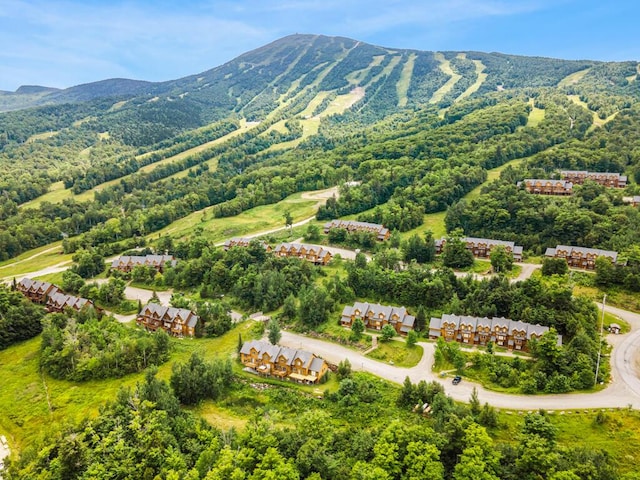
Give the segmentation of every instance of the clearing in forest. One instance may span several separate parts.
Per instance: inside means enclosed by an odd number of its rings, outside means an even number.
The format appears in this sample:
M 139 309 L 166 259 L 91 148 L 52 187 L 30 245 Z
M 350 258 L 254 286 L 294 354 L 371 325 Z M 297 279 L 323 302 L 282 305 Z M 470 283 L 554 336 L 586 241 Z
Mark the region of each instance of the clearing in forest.
M 544 120 L 545 116 L 546 110 L 535 107 L 533 98 L 528 101 L 531 106 L 531 110 L 529 113 L 526 126 L 529 127 L 534 127 L 538 126 L 540 122 Z
M 220 242 L 235 236 L 244 236 L 257 233 L 267 233 L 272 230 L 284 227 L 284 214 L 287 210 L 293 218 L 295 223 L 305 220 L 314 218 L 318 206 L 325 203 L 326 199 L 322 196 L 317 199 L 309 194 L 317 195 L 326 192 L 334 192 L 336 188 L 314 192 L 300 192 L 292 195 L 277 203 L 255 207 L 232 217 L 218 218 L 213 217 L 214 206 L 195 212 L 172 223 L 163 229 L 148 235 L 148 240 L 156 239 L 162 235 L 170 235 L 175 238 L 180 238 L 188 236 L 194 233 L 196 229 L 201 230 L 208 240 L 215 242 Z
M 408 101 L 407 93 L 411 82 L 416 56 L 417 55 L 413 53 L 409 55 L 409 56 L 403 67 L 401 74 L 401 77 L 397 84 L 398 106 L 402 108 L 406 106 Z
M 486 67 L 480 60 L 473 60 L 475 67 L 477 77 L 476 81 L 454 100 L 458 101 L 468 97 L 472 94 L 476 92 L 485 81 L 487 77 L 487 75 L 484 71 Z M 466 54 L 460 54 L 461 58 L 466 58 Z
M 586 68 L 586 69 L 575 72 L 569 75 L 563 79 L 558 83 L 558 87 L 565 87 L 570 86 L 576 84 L 589 72 L 590 68 Z
M 580 99 L 579 95 L 567 95 L 568 98 L 574 103 L 582 107 L 591 112 L 593 117 L 593 121 L 592 125 L 588 128 L 587 132 L 591 131 L 598 127 L 602 127 L 613 119 L 619 112 L 615 112 L 604 119 L 600 118 L 597 112 L 592 111 L 589 107 L 587 103 Z
M 438 52 L 434 53 L 435 59 L 440 63 L 439 67 L 443 73 L 450 77 L 448 81 L 434 93 L 429 101 L 430 104 L 435 104 L 441 101 L 447 93 L 449 93 L 453 87 L 462 77 L 462 76 L 454 72 L 451 68 L 450 61 L 446 59 L 442 53 Z
M 48 192 L 34 199 L 20 205 L 20 208 L 39 208 L 42 202 L 58 203 L 68 198 L 72 198 L 74 195 L 70 189 L 65 189 L 63 180 L 50 185 Z

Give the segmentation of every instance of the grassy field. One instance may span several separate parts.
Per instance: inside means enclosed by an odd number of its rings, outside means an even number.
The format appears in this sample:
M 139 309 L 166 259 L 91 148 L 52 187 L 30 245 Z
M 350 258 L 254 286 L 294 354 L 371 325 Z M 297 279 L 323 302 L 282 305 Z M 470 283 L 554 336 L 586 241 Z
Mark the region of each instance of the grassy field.
M 589 72 L 590 68 L 586 68 L 588 69 L 581 70 L 573 73 L 569 75 L 560 81 L 558 85 L 560 87 L 565 87 L 573 85 L 577 83 Z
M 19 276 L 36 270 L 61 264 L 66 264 L 71 262 L 72 254 L 63 254 L 62 249 L 61 242 L 59 241 L 24 253 L 16 258 L 0 263 L 0 280 L 8 280 L 15 276 Z
M 413 53 L 409 55 L 409 56 L 403 67 L 400 80 L 398 82 L 396 87 L 399 100 L 398 101 L 398 107 L 405 107 L 408 101 L 407 94 L 411 81 L 416 55 Z
M 487 78 L 487 75 L 484 71 L 486 67 L 480 60 L 472 60 L 475 65 L 476 74 L 478 75 L 477 80 L 461 94 L 455 99 L 458 101 L 468 97 L 477 91 Z M 459 54 L 465 58 L 466 58 L 466 54 Z
M 72 198 L 74 196 L 71 190 L 65 189 L 63 180 L 55 183 L 51 184 L 47 193 L 19 206 L 22 208 L 38 208 L 43 202 L 58 203 L 68 198 Z
M 2 381 L 0 392 L 0 433 L 6 435 L 12 447 L 22 448 L 28 440 L 44 434 L 43 427 L 54 428 L 66 423 L 73 423 L 97 415 L 100 405 L 115 398 L 116 393 L 120 387 L 131 387 L 143 378 L 144 373 L 133 374 L 121 378 L 79 383 L 53 379 L 47 375 L 41 374 L 38 362 L 40 343 L 40 336 L 0 352 L 0 377 Z M 210 359 L 221 356 L 230 356 L 235 352 L 239 332 L 245 341 L 251 338 L 253 322 L 247 320 L 220 338 L 191 340 L 187 339 L 171 339 L 172 349 L 170 361 L 159 367 L 158 377 L 169 380 L 172 362 L 185 362 L 194 351 L 201 352 L 205 358 Z
M 379 342 L 378 347 L 365 355 L 371 358 L 400 367 L 409 368 L 416 366 L 423 356 L 423 347 L 419 345 L 408 347 L 405 342 L 394 340 L 387 342 Z
M 532 108 L 529 114 L 527 122 L 527 127 L 535 127 L 539 125 L 541 121 L 543 121 L 545 117 L 545 110 L 535 107 L 533 99 L 530 99 L 530 103 Z
M 429 101 L 430 104 L 435 104 L 441 101 L 442 99 L 453 87 L 462 77 L 461 75 L 455 73 L 451 68 L 449 60 L 446 60 L 442 54 L 438 52 L 434 54 L 435 59 L 440 63 L 439 67 L 441 71 L 450 77 L 448 81 L 434 93 Z
M 168 234 L 177 239 L 194 233 L 197 228 L 201 228 L 205 236 L 215 242 L 220 242 L 227 238 L 265 231 L 276 228 L 284 227 L 284 213 L 288 210 L 296 222 L 313 216 L 316 212 L 318 200 L 303 198 L 304 193 L 297 193 L 275 204 L 256 207 L 233 217 L 223 218 L 214 218 L 211 213 L 211 207 L 191 214 L 148 236 L 149 239 L 156 238 L 162 235 Z
M 593 119 L 593 123 L 586 132 L 589 132 L 598 127 L 601 127 L 611 121 L 616 116 L 618 112 L 615 112 L 609 116 L 605 119 L 601 119 L 596 112 L 592 111 L 589 107 L 588 104 L 579 98 L 579 95 L 566 95 L 570 100 L 576 104 L 581 106 L 592 113 Z
M 609 410 L 604 413 L 604 423 L 600 424 L 596 422 L 597 411 L 577 411 L 568 409 L 563 412 L 547 412 L 549 420 L 557 429 L 557 443 L 563 446 L 588 446 L 593 449 L 601 449 L 606 451 L 614 460 L 621 474 L 637 472 L 637 458 L 640 451 L 640 412 L 623 409 Z M 491 430 L 497 441 L 504 443 L 516 443 L 523 421 L 522 412 L 499 412 L 499 427 Z
M 626 310 L 636 312 L 640 312 L 640 294 L 630 292 L 622 290 L 610 288 L 605 291 L 597 288 L 588 286 L 576 285 L 574 288 L 574 295 L 583 295 L 588 297 L 597 302 L 602 302 L 603 294 L 606 293 L 607 297 L 606 301 L 607 305 L 611 305 Z

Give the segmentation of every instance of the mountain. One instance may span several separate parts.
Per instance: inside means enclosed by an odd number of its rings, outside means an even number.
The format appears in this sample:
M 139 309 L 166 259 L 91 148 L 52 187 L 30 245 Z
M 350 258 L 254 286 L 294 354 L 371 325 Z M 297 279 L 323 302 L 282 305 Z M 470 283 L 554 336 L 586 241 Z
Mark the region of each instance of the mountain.
M 434 52 L 385 48 L 347 38 L 296 34 L 278 40 L 242 55 L 222 65 L 198 74 L 166 82 L 150 82 L 122 79 L 113 79 L 80 85 L 62 90 L 26 87 L 12 94 L 0 95 L 0 110 L 19 110 L 29 107 L 60 105 L 65 115 L 56 114 L 51 122 L 39 122 L 20 134 L 11 132 L 11 116 L 6 122 L 0 117 L 0 129 L 11 139 L 23 141 L 35 134 L 67 127 L 89 116 L 94 118 L 96 131 L 109 131 L 114 123 L 128 131 L 132 129 L 156 130 L 153 135 L 133 134 L 126 138 L 119 136 L 126 143 L 140 145 L 165 139 L 180 132 L 234 115 L 251 122 L 264 120 L 269 114 L 285 106 L 291 111 L 315 98 L 329 102 L 331 97 L 343 95 L 356 88 L 366 95 L 351 108 L 371 121 L 397 111 L 431 105 L 443 109 L 464 98 L 477 98 L 487 93 L 525 88 L 562 87 L 574 91 L 581 87 L 595 95 L 609 94 L 638 95 L 637 62 L 606 63 L 593 61 L 574 61 L 478 52 Z M 611 98 L 604 98 L 597 103 L 610 103 Z
M 446 83 L 449 71 L 462 77 L 456 84 L 456 91 L 463 92 L 481 78 L 477 91 L 481 93 L 506 88 L 555 86 L 570 74 L 604 63 L 592 61 L 570 61 L 536 57 L 525 57 L 495 53 L 467 52 L 431 52 L 385 48 L 371 45 L 348 38 L 297 34 L 283 38 L 244 54 L 225 64 L 198 74 L 166 82 L 148 82 L 124 79 L 111 79 L 76 86 L 62 90 L 48 89 L 44 87 L 23 87 L 14 94 L 11 104 L 0 104 L 0 112 L 35 106 L 88 101 L 106 98 L 121 99 L 162 95 L 182 98 L 188 95 L 195 103 L 215 111 L 209 113 L 209 117 L 224 115 L 230 111 L 244 111 L 250 117 L 259 118 L 261 111 L 274 105 L 278 96 L 283 95 L 297 80 L 302 88 L 319 80 L 317 87 L 320 91 L 330 91 L 356 84 L 369 85 L 373 78 L 381 74 L 399 78 L 408 67 L 414 71 L 408 93 L 408 105 L 427 100 Z M 456 92 L 452 92 L 442 100 L 449 103 Z

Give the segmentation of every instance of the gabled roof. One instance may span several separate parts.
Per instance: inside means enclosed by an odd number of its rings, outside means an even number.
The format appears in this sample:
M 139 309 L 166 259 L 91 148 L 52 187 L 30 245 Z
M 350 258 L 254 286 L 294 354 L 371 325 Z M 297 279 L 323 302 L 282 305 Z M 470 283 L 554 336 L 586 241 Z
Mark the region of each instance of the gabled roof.
M 309 367 L 308 367 L 310 371 L 316 372 L 320 372 L 322 370 L 322 366 L 326 363 L 323 359 L 314 356 Z
M 617 260 L 618 252 L 592 248 L 572 246 L 562 245 L 557 245 L 556 248 L 547 248 L 544 256 L 555 256 L 558 251 L 567 251 L 569 256 L 575 253 L 580 253 L 585 255 L 590 254 L 590 255 L 603 256 L 610 257 L 614 262 Z

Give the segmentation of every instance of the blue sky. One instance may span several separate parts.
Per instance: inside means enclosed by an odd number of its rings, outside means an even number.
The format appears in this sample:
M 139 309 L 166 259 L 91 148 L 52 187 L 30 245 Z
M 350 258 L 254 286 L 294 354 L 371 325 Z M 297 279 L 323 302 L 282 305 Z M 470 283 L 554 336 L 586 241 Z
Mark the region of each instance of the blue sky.
M 44 85 L 62 88 L 108 78 L 121 77 L 153 81 L 170 80 L 213 68 L 245 52 L 292 33 L 307 33 L 344 36 L 382 46 L 426 50 L 473 50 L 574 59 L 617 60 L 640 60 L 640 43 L 637 35 L 640 4 L 638 0 L 400 0 L 240 0 L 232 1 L 182 0 L 1 0 L 0 6 L 0 90 L 12 91 L 21 85 Z

